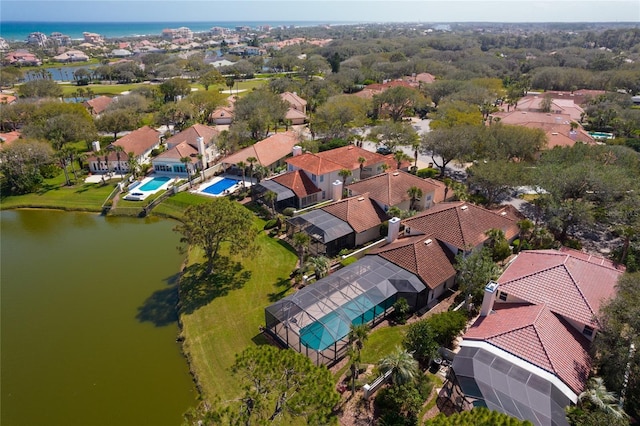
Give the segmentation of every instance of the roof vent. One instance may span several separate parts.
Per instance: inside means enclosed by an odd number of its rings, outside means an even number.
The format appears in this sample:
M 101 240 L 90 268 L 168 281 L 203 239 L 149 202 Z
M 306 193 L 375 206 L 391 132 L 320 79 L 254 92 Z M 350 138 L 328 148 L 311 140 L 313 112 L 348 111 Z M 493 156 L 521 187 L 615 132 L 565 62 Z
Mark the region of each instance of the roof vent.
M 551 133 L 553 136 L 557 136 L 558 134 L 558 132 L 553 132 Z
M 502 216 L 506 216 L 508 214 L 506 213 L 508 212 L 504 211 L 500 213 Z
M 398 176 L 399 174 L 399 172 L 395 172 L 394 171 L 393 176 Z
M 468 208 L 468 206 L 466 205 L 464 205 L 459 208 L 462 210 L 467 210 Z
M 428 245 L 432 243 L 432 239 L 428 239 L 423 242 L 425 243 L 423 244 Z
M 365 198 L 364 197 L 360 197 L 356 200 L 360 201 L 364 201 Z

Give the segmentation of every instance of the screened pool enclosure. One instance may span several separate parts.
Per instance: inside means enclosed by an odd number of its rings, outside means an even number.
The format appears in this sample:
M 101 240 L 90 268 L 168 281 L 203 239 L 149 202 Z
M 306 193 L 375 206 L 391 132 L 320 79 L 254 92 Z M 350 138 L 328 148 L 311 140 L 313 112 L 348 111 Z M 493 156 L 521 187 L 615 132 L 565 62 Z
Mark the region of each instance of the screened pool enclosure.
M 428 289 L 415 275 L 378 256 L 365 256 L 364 258 L 328 276 L 273 304 L 265 309 L 266 331 L 284 345 L 292 348 L 308 356 L 317 364 L 331 365 L 346 355 L 347 339 L 351 324 L 374 323 L 383 319 L 391 312 L 394 302 L 401 297 L 406 299 L 412 308 L 417 309 L 427 304 Z

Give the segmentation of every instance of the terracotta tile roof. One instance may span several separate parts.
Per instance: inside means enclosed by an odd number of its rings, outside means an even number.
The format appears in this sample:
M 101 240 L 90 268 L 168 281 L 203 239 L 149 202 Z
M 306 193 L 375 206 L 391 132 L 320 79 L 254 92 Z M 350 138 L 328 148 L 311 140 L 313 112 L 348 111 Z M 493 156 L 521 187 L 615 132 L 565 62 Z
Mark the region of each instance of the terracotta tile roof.
M 290 120 L 294 120 L 305 119 L 308 117 L 303 112 L 294 108 L 289 108 L 286 113 L 285 115 L 285 119 Z
M 445 202 L 437 204 L 431 208 L 417 215 L 403 221 L 403 224 L 413 232 L 418 231 L 425 234 L 430 234 L 438 239 L 462 250 L 467 250 L 480 244 L 487 240 L 486 232 L 495 228 L 500 229 L 505 233 L 505 237 L 509 240 L 515 237 L 519 232 L 517 221 L 509 217 L 509 213 L 502 215 L 502 211 L 491 211 L 470 203 L 458 201 L 456 202 Z
M 0 133 L 0 139 L 3 143 L 0 143 L 0 149 L 9 145 L 19 139 L 21 135 L 21 132 L 17 131 L 13 131 L 9 132 L 6 132 Z
M 289 172 L 270 179 L 292 190 L 298 198 L 303 198 L 309 195 L 317 193 L 321 191 L 310 179 L 305 173 L 298 170 Z
M 487 342 L 556 375 L 577 394 L 583 391 L 591 366 L 588 350 L 588 341 L 569 324 L 557 316 L 544 305 L 512 304 L 496 304 L 494 312 L 485 317 L 480 317 L 464 336 L 464 340 L 478 340 Z
M 284 133 L 278 133 L 268 137 L 223 159 L 222 162 L 229 164 L 236 164 L 241 161 L 246 162 L 247 158 L 254 157 L 258 160 L 258 163 L 264 166 L 270 166 L 291 153 L 294 146 L 298 144 L 298 137 L 292 130 Z
M 623 273 L 623 269 L 615 267 L 611 261 L 572 250 L 539 250 L 521 252 L 507 268 L 498 281 L 500 290 L 510 295 L 531 303 L 546 304 L 550 310 L 576 322 L 598 328 L 598 324 L 595 318 L 603 302 L 614 296 L 617 280 Z
M 280 94 L 281 98 L 285 101 L 292 105 L 295 109 L 304 110 L 308 102 L 299 96 L 294 92 L 285 92 Z
M 219 134 L 219 131 L 213 127 L 200 124 L 196 124 L 169 138 L 165 142 L 170 147 L 185 142 L 197 149 L 198 147 L 197 138 L 202 136 L 205 146 L 210 144 L 212 139 Z
M 384 161 L 387 165 L 389 170 L 393 171 L 394 170 L 398 170 L 398 164 L 394 157 L 394 154 L 389 154 L 384 156 Z M 413 164 L 413 160 L 403 160 L 400 165 L 400 169 L 407 169 Z
M 337 148 L 315 154 L 321 158 L 339 164 L 344 168 L 351 170 L 359 169 L 360 165 L 357 158 L 366 158 L 365 166 L 370 166 L 384 161 L 384 156 L 374 152 L 369 151 L 354 145 L 349 145 Z
M 234 113 L 233 108 L 227 107 L 218 107 L 210 114 L 209 119 L 213 121 L 213 120 L 225 118 L 229 118 L 233 119 Z
M 523 125 L 531 123 L 537 123 L 560 124 L 570 125 L 572 120 L 570 116 L 566 114 L 555 114 L 531 111 L 517 110 L 511 110 L 509 113 L 504 111 L 491 114 L 496 117 L 500 117 L 500 124 Z
M 363 232 L 381 224 L 388 218 L 384 211 L 372 200 L 370 199 L 368 194 L 363 194 L 358 196 L 347 198 L 330 204 L 321 208 L 321 209 L 346 222 L 353 228 L 356 233 Z
M 286 159 L 287 164 L 306 171 L 309 173 L 317 175 L 322 175 L 343 169 L 344 167 L 340 164 L 334 162 L 320 157 L 316 154 L 312 153 L 305 153 Z
M 407 191 L 414 185 L 422 190 L 424 195 L 434 193 L 433 201 L 437 203 L 444 201 L 444 192 L 445 184 L 431 179 L 427 180 L 403 171 L 388 171 L 386 172 L 351 184 L 346 187 L 355 194 L 359 194 L 368 192 L 370 197 L 383 205 L 394 206 L 410 199 Z
M 158 145 L 160 140 L 160 132 L 148 126 L 143 127 L 135 130 L 119 139 L 112 144 L 121 146 L 126 154 L 133 152 L 135 156 L 139 156 Z
M 84 104 L 94 115 L 98 115 L 104 112 L 107 108 L 113 101 L 113 98 L 106 96 L 98 96 L 98 97 L 85 101 Z
M 197 157 L 199 151 L 191 145 L 184 141 L 160 154 L 153 159 L 155 160 L 180 159 L 185 157 L 189 157 L 192 163 L 196 163 L 199 161 Z
M 3 104 L 8 105 L 13 103 L 17 100 L 16 96 L 14 96 L 9 94 L 1 93 L 0 96 L 0 104 Z
M 417 236 L 403 237 L 391 243 L 373 250 L 368 254 L 378 255 L 404 269 L 416 275 L 422 280 L 425 285 L 431 289 L 435 289 L 443 283 L 456 275 L 456 271 L 453 266 L 454 258 L 450 251 L 443 246 L 440 242 L 430 236 L 419 235 Z
M 538 95 L 529 95 L 522 98 L 518 101 L 517 109 L 521 111 L 542 111 L 542 102 L 547 95 L 551 95 L 552 99 L 550 108 L 554 113 L 567 114 L 574 120 L 579 120 L 584 110 L 570 98 L 560 97 L 556 97 L 549 93 Z
M 407 82 L 402 80 L 393 80 L 388 82 L 380 84 L 380 83 L 371 84 L 365 87 L 368 89 L 374 91 L 382 92 L 390 88 L 402 86 L 403 87 L 413 88 L 413 86 Z

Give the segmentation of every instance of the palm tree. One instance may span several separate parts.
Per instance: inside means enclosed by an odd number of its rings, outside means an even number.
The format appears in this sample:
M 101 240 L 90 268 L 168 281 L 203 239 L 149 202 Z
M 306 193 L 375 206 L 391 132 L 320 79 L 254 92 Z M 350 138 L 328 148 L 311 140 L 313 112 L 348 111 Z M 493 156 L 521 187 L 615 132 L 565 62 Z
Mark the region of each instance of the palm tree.
M 418 200 L 423 196 L 423 192 L 419 187 L 415 186 L 411 186 L 407 191 L 408 196 L 409 194 L 410 200 L 410 210 L 416 210 L 415 205 L 417 200 Z
M 292 240 L 294 246 L 298 253 L 299 257 L 299 262 L 300 268 L 304 265 L 304 255 L 310 243 L 310 238 L 308 234 L 304 232 L 298 232 L 293 235 Z
M 420 145 L 421 147 L 421 143 L 420 139 L 415 139 L 412 144 L 411 146 L 414 151 L 414 167 L 417 172 L 417 166 L 419 151 Z
M 139 166 L 140 166 L 138 161 L 137 158 L 133 152 L 129 152 L 128 155 L 127 161 L 127 165 L 129 170 L 132 174 L 134 179 L 136 178 L 138 174 Z
M 392 371 L 391 376 L 393 385 L 401 385 L 406 384 L 414 380 L 419 373 L 419 363 L 413 358 L 412 354 L 398 346 L 396 346 L 396 350 L 378 362 L 378 368 L 383 374 L 388 371 Z
M 241 169 L 242 177 L 242 181 L 243 189 L 245 186 L 245 174 L 246 164 L 242 161 L 240 161 L 236 163 L 236 166 Z
M 253 177 L 254 167 L 254 163 L 258 162 L 257 158 L 256 158 L 252 156 L 247 158 L 247 162 L 249 163 L 249 174 L 250 182 Z
M 275 202 L 277 199 L 277 193 L 274 192 L 269 190 L 264 193 L 263 197 L 264 201 L 268 203 L 272 210 L 272 213 L 275 217 L 276 213 L 275 206 Z
M 268 168 L 260 164 L 259 164 L 255 167 L 255 171 L 256 179 L 257 183 L 261 183 L 259 182 L 264 178 L 268 177 L 270 172 Z
M 116 155 L 117 161 L 117 165 L 116 167 L 119 172 L 123 169 L 122 168 L 120 162 L 121 158 L 121 154 L 124 153 L 124 149 L 122 146 L 110 144 L 110 149 L 114 151 Z
M 342 177 L 343 185 L 342 193 L 343 198 L 347 193 L 346 186 L 346 181 L 348 177 L 352 175 L 352 171 L 348 169 L 344 168 L 346 169 L 341 169 L 338 173 L 339 176 Z
M 394 159 L 397 163 L 397 169 L 400 170 L 403 162 L 411 159 L 407 154 L 400 150 L 397 150 L 393 155 Z
M 191 183 L 191 176 L 190 171 L 189 164 L 191 161 L 190 157 L 181 157 L 180 160 L 180 162 L 184 164 L 187 175 L 188 181 L 190 185 Z
M 366 158 L 362 157 L 359 157 L 357 161 L 358 161 L 360 170 L 360 178 L 362 178 L 362 174 L 365 162 L 366 162 Z
M 200 165 L 202 173 L 202 182 L 204 182 L 205 178 L 205 167 L 206 167 L 203 161 L 204 156 L 202 154 L 198 154 L 197 157 L 200 163 Z
M 587 384 L 587 388 L 578 397 L 580 405 L 584 405 L 585 401 L 591 404 L 600 410 L 611 414 L 618 418 L 626 417 L 627 416 L 623 409 L 618 404 L 617 396 L 612 392 L 607 390 L 607 389 L 602 378 L 598 377 L 592 377 Z
M 412 354 L 403 349 L 399 346 L 396 346 L 396 350 L 378 362 L 378 368 L 383 374 L 388 371 L 392 371 L 391 376 L 393 385 L 402 385 L 413 381 L 419 373 L 419 363 L 413 358 Z
M 308 267 L 314 268 L 316 278 L 320 279 L 328 275 L 330 268 L 330 261 L 327 257 L 323 256 L 315 256 L 308 259 L 307 263 Z

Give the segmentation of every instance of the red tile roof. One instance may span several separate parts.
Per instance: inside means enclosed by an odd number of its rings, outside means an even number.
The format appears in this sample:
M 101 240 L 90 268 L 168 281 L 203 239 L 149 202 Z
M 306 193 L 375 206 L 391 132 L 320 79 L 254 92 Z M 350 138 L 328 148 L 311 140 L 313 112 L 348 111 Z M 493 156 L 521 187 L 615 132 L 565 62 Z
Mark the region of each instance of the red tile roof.
M 247 158 L 254 157 L 258 160 L 258 163 L 264 166 L 269 166 L 281 159 L 292 153 L 293 147 L 299 143 L 297 134 L 293 131 L 289 131 L 284 133 L 278 133 L 268 137 L 223 159 L 222 162 L 228 164 L 236 164 L 241 161 L 246 162 Z
M 200 160 L 197 158 L 198 150 L 191 145 L 184 141 L 164 152 L 155 157 L 155 160 L 177 159 L 180 160 L 181 158 L 188 157 L 191 159 L 191 163 L 196 163 Z
M 215 128 L 201 124 L 195 124 L 175 135 L 169 138 L 165 142 L 169 147 L 185 142 L 197 149 L 198 145 L 197 138 L 202 136 L 205 146 L 209 145 L 214 137 L 218 135 L 219 131 Z
M 611 261 L 572 250 L 539 250 L 521 252 L 509 266 L 498 280 L 500 290 L 510 295 L 531 303 L 546 304 L 551 311 L 577 322 L 597 328 L 598 324 L 595 318 L 603 302 L 614 296 L 617 280 L 624 272 L 622 268 L 616 268 Z
M 388 218 L 384 211 L 372 200 L 370 199 L 368 194 L 364 194 L 357 196 L 348 198 L 329 204 L 321 209 L 337 217 L 350 225 L 356 233 L 361 233 L 381 224 Z
M 360 165 L 358 159 L 361 157 L 366 159 L 365 166 L 370 166 L 384 161 L 384 156 L 374 152 L 369 151 L 354 145 L 346 145 L 348 146 L 341 147 L 326 151 L 320 152 L 316 155 L 321 158 L 339 164 L 344 168 L 351 170 L 359 169 Z
M 112 144 L 121 146 L 126 154 L 133 152 L 135 156 L 139 156 L 158 145 L 160 141 L 160 132 L 148 126 L 144 126 L 144 127 L 137 129 L 119 139 Z
M 382 204 L 389 206 L 394 206 L 410 199 L 407 190 L 413 186 L 420 188 L 425 196 L 430 193 L 434 193 L 433 201 L 437 203 L 444 201 L 444 192 L 445 184 L 431 179 L 427 180 L 403 171 L 388 171 L 388 172 L 358 181 L 347 186 L 347 188 L 355 194 L 359 194 L 368 192 L 370 197 Z
M 435 239 L 430 236 L 416 236 L 404 237 L 382 247 L 373 250 L 368 254 L 378 255 L 404 269 L 411 272 L 419 277 L 427 287 L 433 290 L 456 275 L 456 271 L 453 265 L 454 260 L 452 254 Z
M 518 235 L 519 231 L 516 221 L 507 214 L 502 215 L 500 211 L 496 212 L 462 201 L 456 202 L 445 202 L 437 204 L 431 208 L 417 215 L 403 221 L 404 225 L 412 231 L 418 231 L 425 234 L 431 234 L 436 238 L 453 246 L 465 251 L 477 246 L 487 240 L 486 232 L 492 229 L 500 229 L 505 233 L 505 237 L 509 240 Z
M 0 149 L 7 146 L 20 138 L 21 134 L 21 132 L 17 131 L 12 131 L 10 132 L 0 133 L 0 141 L 2 141 L 2 143 L 0 143 Z
M 298 198 L 303 198 L 309 195 L 317 193 L 321 191 L 309 178 L 305 173 L 298 170 L 289 172 L 270 179 L 292 190 Z
M 487 342 L 556 375 L 577 394 L 583 391 L 590 369 L 590 357 L 588 353 L 588 341 L 569 324 L 557 316 L 544 305 L 512 304 L 496 304 L 494 312 L 485 317 L 480 317 L 464 336 L 464 340 L 478 340 Z
M 300 110 L 304 110 L 307 104 L 307 101 L 303 99 L 294 92 L 285 92 L 280 95 L 281 99 L 287 102 L 295 109 Z
M 322 175 L 345 168 L 340 164 L 334 162 L 320 157 L 316 154 L 310 153 L 307 152 L 287 159 L 286 162 L 290 165 L 316 175 Z
M 113 101 L 113 98 L 106 96 L 98 96 L 98 97 L 85 101 L 84 104 L 90 111 L 93 115 L 98 115 L 104 112 L 107 108 Z

